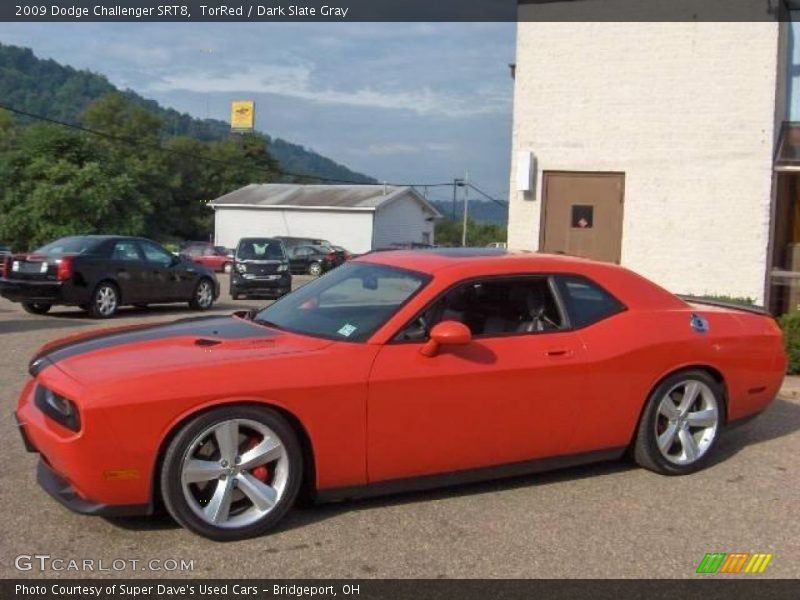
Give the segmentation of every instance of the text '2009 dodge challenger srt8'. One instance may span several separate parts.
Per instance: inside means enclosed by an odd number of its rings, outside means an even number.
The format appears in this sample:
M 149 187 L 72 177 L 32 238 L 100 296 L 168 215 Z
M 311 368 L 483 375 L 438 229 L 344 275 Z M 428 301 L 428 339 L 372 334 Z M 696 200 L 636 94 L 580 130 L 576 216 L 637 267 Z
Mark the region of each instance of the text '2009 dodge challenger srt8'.
M 688 474 L 706 464 L 725 426 L 761 412 L 778 393 L 786 364 L 780 331 L 771 317 L 746 310 L 688 303 L 621 267 L 572 258 L 491 250 L 437 250 L 374 253 L 350 262 L 257 312 L 81 334 L 45 345 L 31 361 L 31 377 L 18 400 L 17 419 L 29 450 L 40 453 L 39 482 L 51 495 L 78 512 L 119 515 L 149 512 L 159 497 L 175 520 L 198 534 L 223 541 L 261 534 L 277 523 L 305 485 L 319 497 L 342 498 L 517 474 L 588 461 L 619 458 L 627 449 L 641 466 L 663 474 Z

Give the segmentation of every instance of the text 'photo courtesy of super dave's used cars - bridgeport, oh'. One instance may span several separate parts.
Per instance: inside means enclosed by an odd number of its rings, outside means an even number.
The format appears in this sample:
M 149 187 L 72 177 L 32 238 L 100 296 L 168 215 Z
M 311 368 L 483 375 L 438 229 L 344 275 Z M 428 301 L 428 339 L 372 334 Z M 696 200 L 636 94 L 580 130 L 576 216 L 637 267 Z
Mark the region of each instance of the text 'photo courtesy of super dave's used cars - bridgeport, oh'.
M 779 391 L 787 361 L 775 319 L 757 310 L 683 300 L 623 267 L 582 259 L 497 249 L 437 249 L 368 253 L 342 265 L 259 310 L 81 333 L 48 343 L 30 360 L 30 377 L 19 398 L 15 416 L 27 450 L 39 454 L 38 482 L 57 501 L 80 513 L 117 516 L 149 514 L 161 503 L 177 522 L 196 533 L 219 541 L 262 535 L 280 521 L 301 493 L 320 499 L 341 499 L 514 475 L 630 455 L 640 466 L 665 475 L 689 474 L 706 465 L 726 427 L 763 412 Z

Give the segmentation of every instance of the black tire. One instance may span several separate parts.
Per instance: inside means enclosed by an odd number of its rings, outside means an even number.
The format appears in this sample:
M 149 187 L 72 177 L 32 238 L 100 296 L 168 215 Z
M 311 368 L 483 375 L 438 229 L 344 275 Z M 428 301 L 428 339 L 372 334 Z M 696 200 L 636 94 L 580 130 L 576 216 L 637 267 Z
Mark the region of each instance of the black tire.
M 100 319 L 111 318 L 117 313 L 120 303 L 120 295 L 118 287 L 113 283 L 109 281 L 103 281 L 98 284 L 92 293 L 91 300 L 88 306 L 88 312 L 91 317 Z M 114 298 L 106 303 L 103 298 Z
M 312 262 L 308 267 L 308 274 L 317 277 L 323 274 L 323 268 L 321 263 L 317 262 Z
M 194 310 L 208 310 L 213 306 L 214 300 L 214 283 L 209 279 L 204 277 L 197 282 L 192 297 L 189 301 L 190 308 Z M 203 291 L 206 285 L 207 294 Z
M 301 485 L 303 470 L 303 454 L 294 430 L 280 414 L 270 408 L 248 405 L 233 405 L 213 409 L 197 416 L 184 425 L 175 436 L 165 452 L 160 475 L 161 492 L 165 507 L 170 514 L 178 523 L 197 534 L 218 541 L 230 541 L 244 539 L 261 535 L 273 528 L 293 505 Z M 282 444 L 288 463 L 287 474 L 282 494 L 268 511 L 254 522 L 238 527 L 231 526 L 223 527 L 212 524 L 195 512 L 199 504 L 193 509 L 184 492 L 182 480 L 182 470 L 184 459 L 196 440 L 215 426 L 234 419 L 244 419 L 263 424 L 276 435 Z M 239 438 L 237 452 L 243 452 L 247 440 Z M 221 475 L 219 479 L 211 479 L 208 484 L 218 487 L 224 479 Z M 246 496 L 241 492 L 239 503 L 247 503 Z M 238 479 L 238 475 L 232 475 L 231 479 Z
M 660 474 L 669 475 L 682 475 L 692 473 L 704 467 L 713 453 L 722 431 L 726 415 L 724 389 L 707 371 L 693 369 L 674 373 L 662 381 L 653 391 L 648 399 L 639 423 L 633 449 L 633 457 L 640 466 Z M 693 428 L 691 418 L 687 414 L 698 415 L 701 405 L 712 414 L 711 401 L 716 404 L 716 425 L 712 428 Z M 697 398 L 687 409 L 681 417 L 680 408 L 688 388 L 684 384 L 696 384 L 699 390 Z M 674 420 L 662 413 L 661 405 L 669 392 L 673 406 L 665 409 L 671 411 L 673 407 L 677 409 Z M 698 450 L 696 458 L 690 458 L 695 451 L 687 452 L 686 446 L 692 446 Z M 659 434 L 665 442 L 666 450 L 659 448 Z M 687 434 L 691 436 L 686 445 L 682 440 Z
M 47 313 L 52 308 L 52 304 L 47 303 L 33 302 L 22 302 L 22 306 L 25 311 L 31 314 L 42 315 Z

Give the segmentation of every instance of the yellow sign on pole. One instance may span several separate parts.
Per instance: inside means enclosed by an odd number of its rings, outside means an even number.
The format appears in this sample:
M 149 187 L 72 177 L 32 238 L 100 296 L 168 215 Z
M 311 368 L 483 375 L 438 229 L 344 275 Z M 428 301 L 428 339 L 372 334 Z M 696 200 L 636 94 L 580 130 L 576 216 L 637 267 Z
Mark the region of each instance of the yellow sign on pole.
M 235 131 L 250 131 L 254 130 L 255 112 L 254 100 L 246 100 L 244 101 L 233 101 L 231 104 L 231 129 Z

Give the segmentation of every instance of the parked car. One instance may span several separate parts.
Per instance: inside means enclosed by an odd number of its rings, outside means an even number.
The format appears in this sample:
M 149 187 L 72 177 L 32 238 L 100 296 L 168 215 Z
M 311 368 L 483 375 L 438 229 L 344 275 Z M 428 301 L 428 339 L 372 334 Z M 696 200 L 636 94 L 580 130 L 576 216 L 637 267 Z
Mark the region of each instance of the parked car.
M 230 273 L 233 265 L 233 255 L 226 248 L 208 243 L 193 243 L 188 245 L 181 250 L 181 256 L 215 271 Z
M 348 251 L 344 247 L 336 245 L 332 245 L 331 247 L 336 254 L 336 266 L 337 266 L 349 260 L 353 257 L 353 254 Z
M 260 296 L 281 297 L 291 291 L 292 278 L 289 269 L 289 261 L 281 241 L 275 238 L 244 238 L 239 241 L 234 257 L 234 265 L 230 281 L 230 296 L 235 300 L 247 296 Z
M 152 303 L 188 302 L 192 309 L 209 310 L 219 295 L 219 285 L 213 272 L 205 267 L 175 257 L 156 242 L 143 238 L 101 235 L 65 237 L 50 243 L 26 255 L 5 256 L 2 260 L 2 271 L 0 275 L 0 295 L 11 301 L 21 303 L 26 311 L 36 314 L 46 314 L 53 305 L 78 305 L 95 318 L 107 318 L 113 316 L 121 305 L 145 306 Z
M 340 264 L 339 261 L 344 262 L 343 257 L 340 259 L 332 248 L 328 247 L 313 245 L 300 245 L 288 248 L 287 253 L 290 267 L 292 274 L 309 274 L 315 276 L 319 276 Z
M 60 502 L 79 512 L 104 515 L 147 513 L 161 502 L 180 525 L 217 541 L 260 535 L 276 525 L 292 506 L 303 482 L 318 499 L 339 499 L 511 475 L 631 455 L 640 466 L 667 475 L 689 474 L 711 463 L 718 440 L 728 427 L 764 411 L 779 391 L 787 363 L 780 330 L 773 318 L 755 309 L 690 304 L 622 267 L 574 258 L 482 249 L 371 253 L 346 264 L 259 311 L 91 333 L 52 342 L 35 353 L 15 411 L 26 448 L 39 454 L 38 483 Z M 132 477 L 111 477 L 121 469 Z
M 274 236 L 278 239 L 281 240 L 287 250 L 293 247 L 300 246 L 312 245 L 328 247 L 332 246 L 330 242 L 324 239 L 303 237 L 281 236 Z
M 486 248 L 487 247 L 489 248 L 506 249 L 507 247 L 507 242 L 494 242 L 487 244 Z

